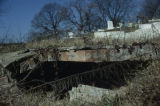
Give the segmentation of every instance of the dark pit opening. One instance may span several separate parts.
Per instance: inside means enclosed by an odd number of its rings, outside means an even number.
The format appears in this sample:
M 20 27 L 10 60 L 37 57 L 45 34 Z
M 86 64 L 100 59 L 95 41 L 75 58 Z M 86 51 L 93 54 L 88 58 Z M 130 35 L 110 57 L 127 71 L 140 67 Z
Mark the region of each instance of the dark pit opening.
M 111 62 L 102 62 L 98 63 L 92 62 L 71 62 L 55 61 L 53 62 L 41 62 L 37 64 L 36 68 L 21 73 L 17 72 L 20 70 L 20 66 L 18 63 L 8 66 L 8 70 L 13 70 L 17 73 L 12 72 L 12 77 L 17 80 L 18 84 L 19 87 L 28 90 L 37 90 L 42 89 L 46 91 L 50 91 L 53 90 L 58 93 L 66 92 L 66 91 L 70 90 L 73 86 L 77 86 L 79 84 L 83 84 L 90 85 L 103 88 L 111 89 L 115 88 L 120 87 L 126 84 L 126 78 L 129 79 L 134 77 L 134 73 L 142 66 L 147 65 L 148 61 L 127 61 L 117 62 L 119 61 Z

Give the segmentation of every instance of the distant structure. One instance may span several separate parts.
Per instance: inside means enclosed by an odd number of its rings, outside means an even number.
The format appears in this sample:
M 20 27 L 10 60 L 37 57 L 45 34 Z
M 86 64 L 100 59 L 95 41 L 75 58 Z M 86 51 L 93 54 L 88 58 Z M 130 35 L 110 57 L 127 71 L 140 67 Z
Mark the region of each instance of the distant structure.
M 133 23 L 131 22 L 129 22 L 128 25 L 129 28 L 132 28 L 133 27 Z
M 138 24 L 143 24 L 148 23 L 148 18 L 144 16 L 137 16 L 137 20 Z
M 119 41 L 119 42 L 123 41 L 128 42 L 139 42 L 148 40 L 158 38 L 156 37 L 160 37 L 160 19 L 155 19 L 149 20 L 145 17 L 141 16 L 137 16 L 138 21 L 134 23 L 130 22 L 129 21 L 127 26 L 124 22 L 119 23 L 119 27 L 114 27 L 114 26 L 112 21 L 107 21 L 108 27 L 109 28 L 99 29 L 94 32 L 94 40 L 108 39 L 108 42 L 112 44 L 115 41 Z M 81 38 L 83 36 L 77 37 L 76 37 L 74 33 L 72 32 L 68 32 L 68 38 Z M 83 35 L 85 35 L 85 33 L 83 32 L 79 32 Z
M 103 29 L 98 29 L 99 33 L 100 32 L 106 31 Z
M 153 20 L 148 20 L 149 23 L 158 22 L 160 22 L 160 19 L 151 19 Z
M 74 33 L 72 32 L 68 32 L 68 36 L 69 38 L 73 38 L 74 37 Z
M 124 30 L 125 24 L 126 23 L 123 22 L 119 23 L 120 31 Z
M 108 26 L 108 30 L 110 30 L 114 29 L 113 22 L 111 21 L 107 21 Z
M 113 27 L 113 22 L 111 21 L 106 22 L 108 23 L 108 28 L 106 29 L 98 29 L 98 30 L 94 32 L 94 36 L 95 40 L 105 39 L 103 38 L 105 38 L 109 40 L 109 42 L 111 42 L 115 40 L 124 40 L 129 42 L 133 41 L 134 43 L 134 41 L 139 42 L 148 40 L 153 39 L 159 37 L 160 37 L 160 19 L 155 19 L 149 20 L 145 17 L 141 16 L 137 16 L 138 21 L 136 22 L 138 23 L 133 23 L 129 22 L 127 27 L 124 23 L 124 22 L 119 23 L 119 27 Z

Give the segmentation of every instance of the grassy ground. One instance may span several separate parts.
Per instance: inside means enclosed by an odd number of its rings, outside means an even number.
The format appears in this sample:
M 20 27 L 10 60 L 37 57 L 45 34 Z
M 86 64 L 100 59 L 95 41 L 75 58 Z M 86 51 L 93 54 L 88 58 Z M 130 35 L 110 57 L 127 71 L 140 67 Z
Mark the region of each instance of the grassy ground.
M 139 73 L 137 73 L 136 78 L 132 81 L 134 82 L 129 83 L 128 89 L 126 97 L 123 98 L 124 101 L 122 102 L 128 102 L 134 106 L 139 106 L 137 105 L 146 106 L 159 106 L 160 104 L 160 62 L 159 60 L 157 61 L 152 62 L 150 66 L 145 69 L 146 70 L 139 71 Z
M 1 97 L 0 100 L 0 106 L 51 106 L 100 106 L 160 106 L 160 60 L 156 60 L 152 62 L 151 63 L 151 64 L 143 70 L 139 70 L 139 71 L 140 72 L 136 73 L 136 77 L 130 81 L 128 81 L 128 83 L 125 87 L 127 88 L 126 93 L 126 95 L 122 97 L 117 97 L 112 100 L 107 100 L 107 96 L 100 102 L 96 104 L 85 103 L 81 103 L 80 101 L 73 102 L 69 102 L 69 97 L 64 98 L 66 99 L 60 100 L 55 100 L 54 96 L 52 96 L 53 92 L 47 93 L 40 93 L 42 92 L 35 93 L 31 93 L 27 94 L 23 93 L 22 92 L 17 95 L 9 95 L 6 100 L 5 98 L 5 103 L 1 103 L 2 99 Z M 59 41 L 51 40 L 46 40 L 34 42 L 32 42 L 18 46 L 12 45 L 4 46 L 6 47 L 2 50 L 5 52 L 15 51 L 28 48 L 43 48 L 56 45 L 59 47 L 63 47 L 74 46 L 83 47 L 87 45 L 93 45 L 91 46 L 97 45 L 101 46 L 106 45 L 108 45 L 108 39 L 104 39 L 100 41 L 92 41 L 92 37 L 88 37 L 90 38 L 83 39 L 79 38 L 80 39 L 64 39 Z M 159 42 L 159 39 L 155 39 L 154 42 Z
M 10 44 L 0 44 L 0 53 L 14 52 L 15 51 L 22 50 L 26 47 L 24 43 L 14 43 Z
M 118 97 L 118 96 L 112 100 L 108 100 L 106 95 L 103 100 L 96 104 L 84 103 L 83 103 L 80 101 L 71 102 L 69 101 L 69 97 L 67 97 L 61 100 L 56 100 L 54 96 L 53 97 L 53 92 L 41 93 L 43 92 L 31 93 L 22 93 L 22 92 L 17 95 L 10 95 L 6 101 L 10 106 L 159 106 L 160 102 L 160 60 L 157 60 L 150 62 L 150 65 L 144 69 L 137 72 L 135 78 L 127 82 L 129 83 L 125 86 L 122 86 L 126 88 L 125 95 Z M 3 105 L 6 106 L 8 105 Z
M 152 62 L 151 61 L 150 65 L 143 70 L 139 70 L 139 71 L 140 72 L 136 73 L 136 77 L 130 81 L 129 81 L 127 86 L 126 87 L 125 85 L 126 89 L 127 87 L 125 96 L 120 97 L 116 97 L 114 100 L 110 100 L 113 101 L 109 104 L 116 104 L 113 106 L 160 106 L 160 60 L 157 60 Z M 101 103 L 104 104 L 106 100 L 107 99 L 103 99 L 105 100 Z
M 51 47 L 76 47 L 81 48 L 90 46 L 95 47 L 99 47 L 99 48 L 108 46 L 109 48 L 109 46 L 114 47 L 116 45 L 121 45 L 126 44 L 130 45 L 135 42 L 144 42 L 148 41 L 150 42 L 159 43 L 160 37 L 158 38 L 156 38 L 148 40 L 144 39 L 146 40 L 136 39 L 138 40 L 128 39 L 127 41 L 124 39 L 114 39 L 102 38 L 98 38 L 94 39 L 93 34 L 91 35 L 83 37 L 75 38 L 68 39 L 70 38 L 64 38 L 59 40 L 49 39 L 42 40 L 38 41 L 34 41 L 21 44 L 5 44 L 7 45 L 2 44 L 2 46 L 0 43 L 0 53 L 4 53 L 17 51 L 27 49 L 35 49 Z M 129 28 L 128 30 L 130 30 Z
M 25 48 L 29 48 L 30 50 L 30 48 L 34 49 L 41 48 L 45 48 L 50 46 L 67 47 L 73 47 L 71 46 L 82 48 L 87 46 L 100 47 L 112 46 L 117 45 L 121 45 L 126 44 L 130 45 L 135 42 L 146 42 L 146 41 L 150 42 L 159 43 L 159 41 L 160 37 L 159 37 L 152 39 L 147 40 L 147 38 L 145 39 L 117 39 L 100 38 L 97 38 L 95 39 L 92 34 L 92 36 L 87 36 L 83 38 L 74 38 L 68 39 L 70 38 L 66 38 L 59 40 L 52 40 L 54 39 L 45 40 L 30 42 L 26 43 L 26 44 Z M 130 30 L 129 28 L 128 30 Z

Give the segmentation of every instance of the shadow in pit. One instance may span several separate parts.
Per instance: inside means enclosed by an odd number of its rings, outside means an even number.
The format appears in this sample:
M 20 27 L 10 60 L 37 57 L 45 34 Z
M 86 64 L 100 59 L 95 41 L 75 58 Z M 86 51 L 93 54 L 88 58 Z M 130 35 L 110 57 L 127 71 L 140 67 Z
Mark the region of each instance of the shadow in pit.
M 57 93 L 61 93 L 70 90 L 73 86 L 77 86 L 79 84 L 93 85 L 93 86 L 110 89 L 120 87 L 126 84 L 126 80 L 130 79 L 134 77 L 134 73 L 139 69 L 147 66 L 148 65 L 148 61 L 132 61 L 112 62 L 102 62 L 98 63 L 90 62 L 66 62 L 58 61 L 56 62 L 42 62 L 38 64 L 37 65 L 33 70 L 29 70 L 25 72 L 16 74 L 14 74 L 14 78 L 19 82 L 18 86 L 22 88 L 36 90 L 41 89 L 49 91 L 49 90 L 53 90 Z M 16 65 L 16 70 L 13 66 L 9 68 L 14 70 L 19 71 L 20 67 L 20 65 Z M 25 78 L 25 79 L 26 80 L 22 81 L 21 80 Z

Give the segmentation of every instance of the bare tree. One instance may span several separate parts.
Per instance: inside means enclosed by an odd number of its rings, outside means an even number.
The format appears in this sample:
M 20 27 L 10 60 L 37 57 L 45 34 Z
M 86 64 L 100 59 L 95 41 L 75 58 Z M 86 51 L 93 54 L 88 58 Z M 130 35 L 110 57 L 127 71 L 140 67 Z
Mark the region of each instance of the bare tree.
M 76 31 L 77 29 L 79 33 L 86 32 L 91 32 L 95 30 L 96 30 L 99 25 L 99 17 L 97 15 L 96 9 L 94 4 L 86 0 L 76 0 L 76 1 L 71 3 L 69 10 L 69 20 L 71 23 L 76 29 Z
M 143 16 L 144 16 L 150 19 L 154 17 L 160 17 L 160 0 L 144 0 L 143 5 L 142 3 L 142 8 L 140 12 L 140 15 Z
M 55 36 L 53 37 L 57 39 L 59 34 L 60 34 L 61 29 L 62 31 L 62 27 L 61 27 L 67 16 L 67 9 L 61 5 L 56 3 L 50 3 L 46 5 L 41 9 L 41 10 L 34 18 L 31 23 L 32 23 L 32 27 L 40 33 L 44 35 L 51 36 Z
M 117 26 L 119 22 L 125 19 L 126 19 L 126 18 L 132 11 L 132 7 L 134 3 L 133 4 L 133 0 L 94 0 L 94 1 L 98 8 L 101 15 L 102 19 L 104 23 L 104 26 L 106 26 L 107 20 L 109 20 L 113 21 L 114 26 Z

